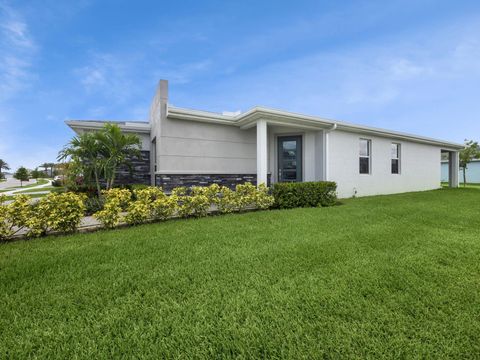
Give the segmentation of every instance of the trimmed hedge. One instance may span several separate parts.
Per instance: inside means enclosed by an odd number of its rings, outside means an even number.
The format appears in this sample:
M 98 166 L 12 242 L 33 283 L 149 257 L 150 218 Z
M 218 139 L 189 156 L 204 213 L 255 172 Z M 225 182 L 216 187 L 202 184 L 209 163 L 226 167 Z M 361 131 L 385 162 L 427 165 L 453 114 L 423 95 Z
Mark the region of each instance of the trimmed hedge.
M 337 199 L 336 194 L 336 190 L 337 186 L 335 182 L 320 181 L 322 182 L 293 182 L 275 183 L 272 188 L 272 194 L 275 200 L 273 207 L 282 209 L 302 207 L 322 207 L 335 205 Z

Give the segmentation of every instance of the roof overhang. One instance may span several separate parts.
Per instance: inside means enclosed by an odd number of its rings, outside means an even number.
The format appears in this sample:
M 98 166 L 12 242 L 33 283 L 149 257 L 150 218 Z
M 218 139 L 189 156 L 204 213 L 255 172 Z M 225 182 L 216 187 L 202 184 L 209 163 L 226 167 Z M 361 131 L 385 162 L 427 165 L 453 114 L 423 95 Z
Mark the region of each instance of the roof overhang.
M 242 129 L 248 129 L 256 126 L 257 121 L 261 119 L 266 120 L 268 124 L 314 130 L 330 130 L 333 128 L 344 131 L 357 133 L 374 136 L 385 137 L 397 140 L 403 140 L 433 145 L 441 147 L 446 150 L 455 151 L 463 149 L 465 145 L 432 138 L 411 134 L 372 127 L 365 126 L 313 116 L 312 116 L 261 107 L 256 107 L 244 113 L 233 116 L 209 112 L 179 108 L 168 106 L 167 118 L 219 124 L 239 127 Z
M 99 130 L 104 127 L 105 124 L 114 124 L 120 127 L 121 130 L 125 132 L 137 133 L 150 134 L 150 124 L 145 122 L 125 121 L 120 122 L 116 121 L 105 121 L 83 120 L 68 120 L 64 122 L 73 130 L 78 134 L 83 131 Z

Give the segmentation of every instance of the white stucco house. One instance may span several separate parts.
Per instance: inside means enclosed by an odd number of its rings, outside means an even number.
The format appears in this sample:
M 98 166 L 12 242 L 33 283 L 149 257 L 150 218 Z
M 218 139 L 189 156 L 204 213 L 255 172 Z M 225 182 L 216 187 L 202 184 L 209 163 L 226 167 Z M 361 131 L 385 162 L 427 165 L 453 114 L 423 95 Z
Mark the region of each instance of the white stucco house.
M 217 113 L 173 107 L 168 102 L 168 82 L 161 79 L 152 103 L 148 122 L 129 121 L 117 122 L 123 131 L 138 134 L 142 140 L 142 158 L 135 161 L 133 174 L 129 175 L 124 171 L 124 182 L 142 182 L 164 187 L 167 191 L 176 186 L 206 185 L 216 182 L 230 186 L 247 181 L 262 183 L 272 183 L 286 181 L 336 181 L 339 198 L 380 194 L 387 194 L 435 189 L 440 186 L 441 170 L 441 152 L 449 152 L 449 182 L 452 187 L 458 187 L 459 150 L 463 148 L 461 144 L 415 135 L 261 107 L 255 107 L 243 113 Z M 77 133 L 99 129 L 107 121 L 87 120 L 68 120 L 67 124 Z

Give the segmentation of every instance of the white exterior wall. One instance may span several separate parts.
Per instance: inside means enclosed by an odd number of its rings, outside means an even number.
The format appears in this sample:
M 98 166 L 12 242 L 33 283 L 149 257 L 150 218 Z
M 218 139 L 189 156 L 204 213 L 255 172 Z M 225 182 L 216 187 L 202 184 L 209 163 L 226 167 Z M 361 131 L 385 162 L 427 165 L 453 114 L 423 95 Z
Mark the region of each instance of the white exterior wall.
M 338 194 L 340 198 L 352 197 L 355 193 L 360 196 L 397 193 L 428 190 L 439 188 L 439 183 L 441 168 L 441 148 L 436 146 L 389 138 L 378 137 L 335 130 L 329 133 L 329 143 L 328 180 L 337 182 L 338 188 Z M 371 139 L 371 174 L 359 174 L 359 138 Z M 391 143 L 401 143 L 400 168 L 400 174 L 391 174 Z
M 157 140 L 158 173 L 176 174 L 255 174 L 257 169 L 256 156 L 256 129 L 242 130 L 235 126 L 214 124 L 174 119 L 167 118 L 161 124 L 160 136 Z

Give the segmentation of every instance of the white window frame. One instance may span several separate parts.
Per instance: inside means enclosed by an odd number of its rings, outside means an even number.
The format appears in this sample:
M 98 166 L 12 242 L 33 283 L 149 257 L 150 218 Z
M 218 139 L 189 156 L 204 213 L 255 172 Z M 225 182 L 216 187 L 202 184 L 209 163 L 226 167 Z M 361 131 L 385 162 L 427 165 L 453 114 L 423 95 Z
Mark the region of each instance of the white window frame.
M 392 142 L 391 145 L 396 145 L 397 147 L 397 156 L 396 158 L 391 155 L 393 154 L 391 154 L 390 169 L 392 175 L 400 175 L 401 173 L 401 149 L 402 147 L 400 143 Z M 393 160 L 397 160 L 398 162 L 398 172 L 396 173 L 393 172 L 392 167 Z M 391 152 L 391 150 L 390 148 L 390 154 Z
M 359 154 L 359 174 L 362 175 L 371 175 L 372 171 L 372 140 L 370 139 L 365 138 L 361 138 L 360 137 L 359 142 L 363 141 L 367 141 L 367 151 L 368 155 L 367 156 Z M 368 158 L 368 173 L 362 173 L 360 167 L 360 158 Z

